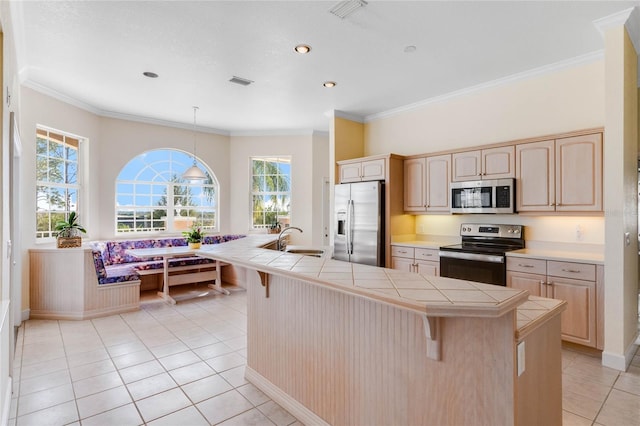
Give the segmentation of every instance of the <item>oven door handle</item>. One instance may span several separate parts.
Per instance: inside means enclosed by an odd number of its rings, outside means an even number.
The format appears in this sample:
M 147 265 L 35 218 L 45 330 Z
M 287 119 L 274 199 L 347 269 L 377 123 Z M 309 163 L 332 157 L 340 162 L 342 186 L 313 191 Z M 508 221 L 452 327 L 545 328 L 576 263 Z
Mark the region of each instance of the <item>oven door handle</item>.
M 500 255 L 491 255 L 474 253 L 462 252 L 445 251 L 439 250 L 439 256 L 441 257 L 465 260 L 478 261 L 488 262 L 493 263 L 505 263 L 505 257 Z

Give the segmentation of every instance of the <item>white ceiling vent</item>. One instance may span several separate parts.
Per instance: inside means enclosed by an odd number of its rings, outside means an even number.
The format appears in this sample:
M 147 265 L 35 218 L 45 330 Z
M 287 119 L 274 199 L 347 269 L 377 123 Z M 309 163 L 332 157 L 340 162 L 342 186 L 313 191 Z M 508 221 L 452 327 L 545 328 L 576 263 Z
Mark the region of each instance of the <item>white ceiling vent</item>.
M 247 79 L 235 76 L 233 76 L 229 81 L 233 83 L 238 84 L 243 86 L 247 86 L 253 83 L 254 81 Z
M 331 8 L 329 12 L 342 19 L 347 17 L 358 9 L 367 5 L 367 2 L 363 0 L 346 0 L 338 3 Z

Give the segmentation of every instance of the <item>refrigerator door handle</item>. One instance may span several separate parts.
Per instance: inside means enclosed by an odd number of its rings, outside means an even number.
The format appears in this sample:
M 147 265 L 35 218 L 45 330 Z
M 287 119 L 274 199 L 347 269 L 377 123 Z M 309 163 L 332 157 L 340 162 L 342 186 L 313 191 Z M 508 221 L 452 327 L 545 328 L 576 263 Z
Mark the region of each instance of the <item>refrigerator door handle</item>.
M 353 254 L 353 235 L 354 231 L 353 227 L 354 223 L 354 202 L 351 198 L 348 202 L 349 209 L 348 212 L 348 218 L 349 222 L 348 229 L 348 237 L 347 246 L 348 254 Z

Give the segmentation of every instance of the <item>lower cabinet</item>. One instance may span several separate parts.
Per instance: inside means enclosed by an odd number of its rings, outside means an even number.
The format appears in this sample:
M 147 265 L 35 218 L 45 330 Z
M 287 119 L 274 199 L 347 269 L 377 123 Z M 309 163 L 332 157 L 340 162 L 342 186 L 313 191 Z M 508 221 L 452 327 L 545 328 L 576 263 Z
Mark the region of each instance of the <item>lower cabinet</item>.
M 603 349 L 602 315 L 603 303 L 602 299 L 604 270 L 602 265 L 527 258 L 507 257 L 507 286 L 514 288 L 526 290 L 532 295 L 563 300 L 567 302 L 567 309 L 562 313 L 561 328 L 563 340 L 599 349 Z
M 439 276 L 439 258 L 438 249 L 433 249 L 417 248 L 406 246 L 392 245 L 392 269 L 394 269 L 417 273 L 425 275 Z

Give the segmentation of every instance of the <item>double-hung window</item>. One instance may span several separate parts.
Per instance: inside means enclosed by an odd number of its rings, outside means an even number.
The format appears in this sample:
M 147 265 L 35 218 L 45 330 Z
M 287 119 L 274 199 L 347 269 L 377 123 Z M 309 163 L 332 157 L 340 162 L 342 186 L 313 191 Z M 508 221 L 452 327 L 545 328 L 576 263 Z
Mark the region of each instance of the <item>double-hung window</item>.
M 251 185 L 252 229 L 271 228 L 277 225 L 286 226 L 290 224 L 291 191 L 291 157 L 251 157 Z
M 81 138 L 45 128 L 40 127 L 36 128 L 36 238 L 41 240 L 54 237 L 56 234 L 55 227 L 58 222 L 67 220 L 69 213 L 73 211 L 79 212 L 80 194 L 81 183 L 79 177 L 79 151 L 81 143 Z

